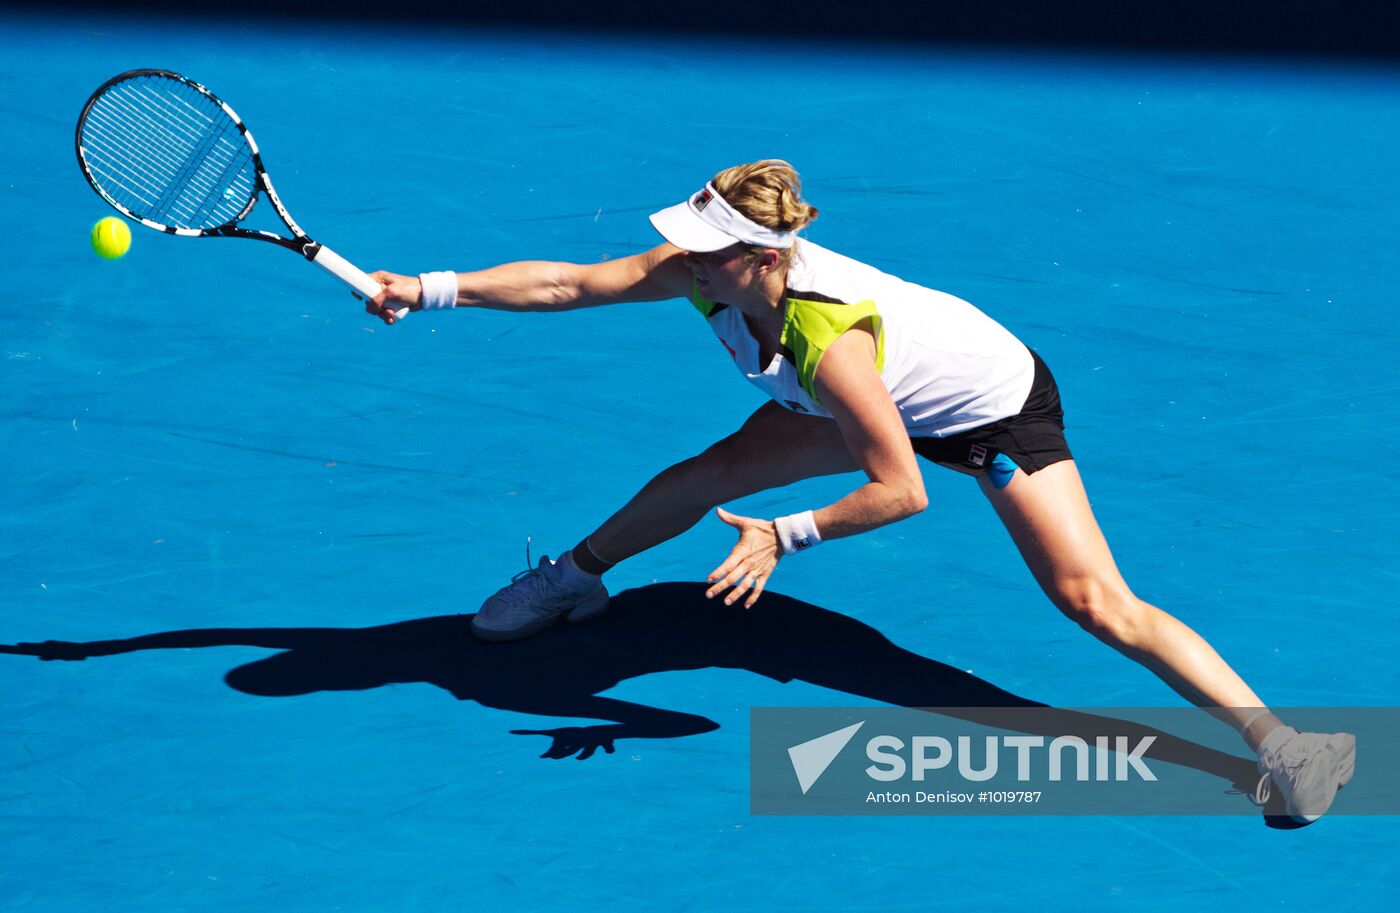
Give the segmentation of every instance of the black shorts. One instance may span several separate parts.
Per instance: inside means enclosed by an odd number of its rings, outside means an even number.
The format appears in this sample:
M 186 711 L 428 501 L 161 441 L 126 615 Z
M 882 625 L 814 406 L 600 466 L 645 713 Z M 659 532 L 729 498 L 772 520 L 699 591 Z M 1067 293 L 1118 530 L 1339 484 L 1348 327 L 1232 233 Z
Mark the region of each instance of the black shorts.
M 911 438 L 915 453 L 948 468 L 978 476 L 986 474 L 999 454 L 1004 455 L 1029 475 L 1054 463 L 1073 459 L 1064 435 L 1063 413 L 1056 383 L 1047 365 L 1035 352 L 1031 351 L 1034 367 L 1033 385 L 1024 405 L 1016 415 L 943 438 Z

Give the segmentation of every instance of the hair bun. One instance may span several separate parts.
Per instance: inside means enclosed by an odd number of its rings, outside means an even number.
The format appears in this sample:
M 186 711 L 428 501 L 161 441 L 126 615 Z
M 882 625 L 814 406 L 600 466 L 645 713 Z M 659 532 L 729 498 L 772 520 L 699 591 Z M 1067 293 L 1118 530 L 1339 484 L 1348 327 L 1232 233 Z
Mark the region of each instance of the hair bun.
M 801 199 L 801 177 L 788 162 L 778 159 L 769 159 L 724 169 L 711 180 L 714 186 L 727 202 L 746 217 L 758 224 L 777 231 L 797 231 L 817 218 L 818 211 Z

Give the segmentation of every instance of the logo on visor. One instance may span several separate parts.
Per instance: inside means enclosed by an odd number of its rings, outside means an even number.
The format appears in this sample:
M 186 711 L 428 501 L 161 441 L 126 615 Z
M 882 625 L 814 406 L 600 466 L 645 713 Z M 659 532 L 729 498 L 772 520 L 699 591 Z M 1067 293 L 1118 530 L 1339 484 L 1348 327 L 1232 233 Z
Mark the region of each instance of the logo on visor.
M 713 193 L 707 188 L 701 190 L 693 199 L 692 204 L 697 211 L 701 211 L 713 200 Z

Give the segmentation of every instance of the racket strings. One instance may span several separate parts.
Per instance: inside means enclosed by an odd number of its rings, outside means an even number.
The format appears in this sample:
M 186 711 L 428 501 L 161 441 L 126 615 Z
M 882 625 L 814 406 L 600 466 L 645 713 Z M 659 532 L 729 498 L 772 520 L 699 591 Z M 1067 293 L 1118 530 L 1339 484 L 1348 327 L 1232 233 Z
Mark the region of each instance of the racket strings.
M 176 228 L 207 229 L 230 223 L 245 214 L 256 192 L 253 150 L 234 119 L 213 99 L 191 86 L 171 78 L 149 75 L 114 84 L 90 106 L 81 131 L 86 163 L 96 183 L 119 205 L 139 217 Z

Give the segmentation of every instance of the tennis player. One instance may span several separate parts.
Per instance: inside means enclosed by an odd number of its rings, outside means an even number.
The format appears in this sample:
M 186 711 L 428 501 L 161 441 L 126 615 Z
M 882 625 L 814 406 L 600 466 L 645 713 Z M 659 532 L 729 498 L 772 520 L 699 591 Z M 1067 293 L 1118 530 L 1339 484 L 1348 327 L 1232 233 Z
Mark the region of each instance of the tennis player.
M 661 471 L 622 508 L 555 562 L 546 557 L 485 601 L 471 625 L 477 637 L 498 642 L 529 636 L 561 619 L 580 622 L 605 612 L 609 597 L 600 577 L 616 564 L 686 531 L 719 504 L 807 478 L 859 470 L 866 481 L 834 503 L 780 518 L 757 518 L 716 511 L 737 533 L 737 544 L 709 576 L 708 596 L 754 606 L 782 558 L 832 539 L 863 533 L 921 512 L 928 504 L 917 457 L 974 476 L 1047 596 L 1061 611 L 1102 641 L 1152 670 L 1184 698 L 1235 725 L 1260 759 L 1259 803 L 1268 800 L 1271 778 L 1296 820 L 1311 821 L 1322 815 L 1354 771 L 1355 737 L 1300 732 L 1283 724 L 1201 636 L 1173 616 L 1135 596 L 1123 579 L 1095 519 L 1066 439 L 1057 385 L 1044 362 L 1008 331 L 964 300 L 901 280 L 798 236 L 818 212 L 802 199 L 799 175 L 784 161 L 766 160 L 725 169 L 686 200 L 649 217 L 665 243 L 634 256 L 596 264 L 518 262 L 470 273 L 372 274 L 385 288 L 366 308 L 390 324 L 395 311 L 479 307 L 519 311 L 556 311 L 628 302 L 686 298 L 714 333 L 745 377 L 771 398 L 735 432 L 700 454 Z

